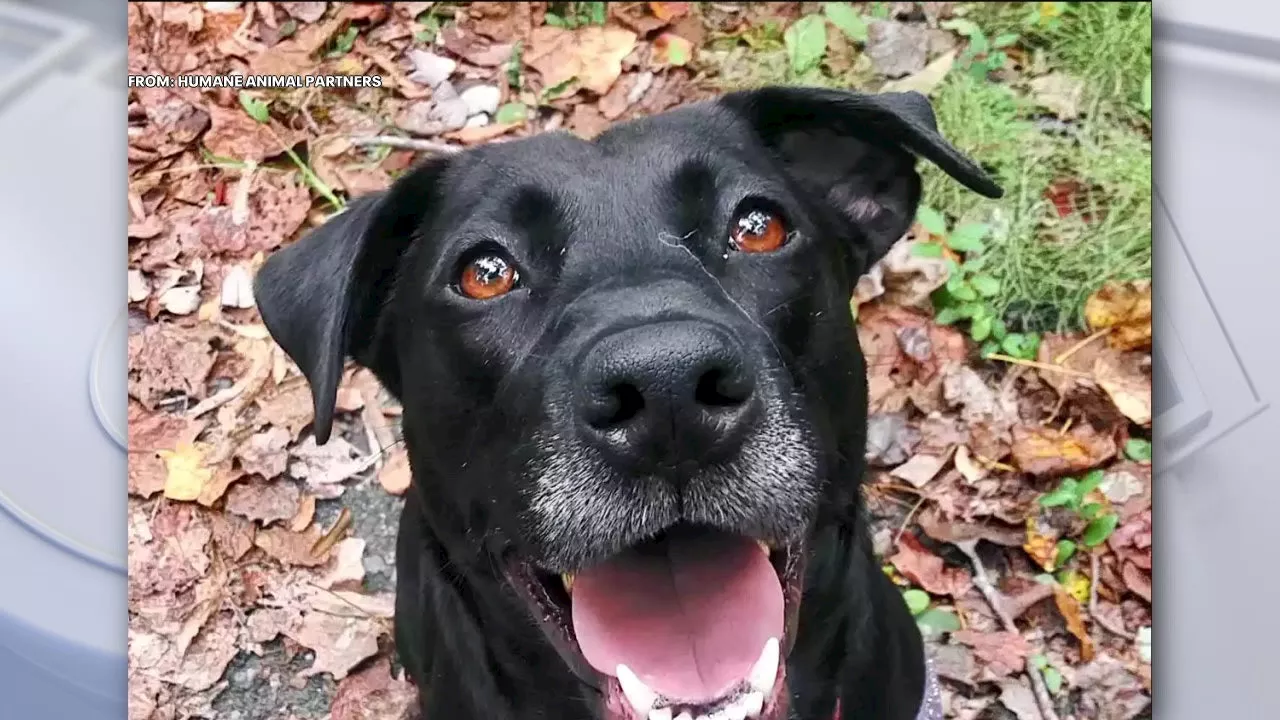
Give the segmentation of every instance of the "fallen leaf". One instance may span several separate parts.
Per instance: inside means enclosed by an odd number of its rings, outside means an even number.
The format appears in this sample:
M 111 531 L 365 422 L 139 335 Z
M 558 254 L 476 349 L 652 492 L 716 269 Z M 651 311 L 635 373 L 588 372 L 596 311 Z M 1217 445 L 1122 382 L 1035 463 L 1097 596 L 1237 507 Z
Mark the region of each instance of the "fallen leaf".
M 973 483 L 985 477 L 987 473 L 987 468 L 974 461 L 967 445 L 961 445 L 957 448 L 954 460 L 956 468 L 968 483 Z
M 1068 631 L 1077 638 L 1080 644 L 1081 659 L 1086 662 L 1090 661 L 1094 656 L 1094 645 L 1081 616 L 1081 605 L 1079 601 L 1060 586 L 1055 586 L 1054 599 L 1057 607 L 1065 622 Z
M 990 679 L 999 679 L 1024 671 L 1026 658 L 1031 654 L 1031 646 L 1020 633 L 1008 631 L 982 632 L 971 630 L 962 630 L 951 633 L 951 637 L 953 641 L 962 643 L 972 648 L 976 657 L 985 663 L 984 674 Z
M 892 470 L 890 474 L 894 477 L 904 480 L 916 488 L 920 488 L 929 483 L 946 464 L 949 459 L 949 454 L 940 456 L 921 453 L 914 456 L 905 463 Z
M 258 475 L 269 480 L 282 475 L 287 469 L 288 456 L 286 449 L 292 438 L 287 428 L 273 426 L 251 436 L 235 450 L 235 456 L 245 474 Z
M 204 137 L 204 143 L 211 154 L 237 161 L 260 163 L 266 159 L 281 154 L 289 146 L 284 140 L 285 135 L 273 128 L 271 124 L 261 123 L 251 117 L 241 108 L 225 108 L 212 104 L 208 108 L 212 125 Z
M 158 454 L 165 464 L 167 474 L 164 490 L 164 496 L 170 499 L 182 501 L 195 501 L 200 495 L 202 490 L 212 477 L 212 471 L 204 465 L 204 447 L 197 443 L 189 443 L 180 446 L 174 450 L 159 450 Z
M 354 668 L 368 658 L 378 653 L 378 638 L 385 634 L 385 625 L 373 619 L 356 616 L 311 612 L 304 617 L 300 627 L 286 631 L 287 635 L 300 644 L 314 652 L 314 659 L 310 667 L 301 672 L 301 676 L 308 677 L 322 673 L 330 673 L 335 680 L 341 680 Z
M 1023 545 L 1024 533 L 1022 529 L 991 520 L 980 522 L 969 522 L 945 519 L 937 506 L 930 506 L 921 511 L 918 521 L 925 533 L 936 540 L 956 544 L 980 539 L 1007 547 L 1017 547 Z
M 1132 720 L 1151 707 L 1151 699 L 1140 679 L 1126 668 L 1123 662 L 1109 655 L 1098 655 L 1095 659 L 1076 670 L 1072 686 L 1080 692 L 1077 715 L 1095 720 Z
M 301 492 L 297 484 L 291 481 L 282 479 L 274 481 L 253 480 L 232 486 L 226 496 L 226 511 L 257 521 L 265 526 L 276 522 L 293 518 L 301 508 Z
M 601 95 L 606 94 L 622 72 L 622 61 L 635 47 L 637 36 L 634 32 L 615 27 L 602 27 L 593 25 L 570 30 L 547 26 L 534 29 L 523 61 L 540 74 L 545 88 L 559 87 L 574 79 L 579 86 Z
M 1121 569 L 1121 575 L 1127 588 L 1148 602 L 1152 602 L 1152 583 L 1150 573 L 1141 569 L 1133 561 L 1125 561 Z
M 1152 398 L 1150 365 L 1142 355 L 1134 352 L 1124 353 L 1106 353 L 1098 356 L 1092 369 L 1094 380 L 1110 397 L 1120 412 L 1138 425 L 1148 426 L 1152 419 Z
M 1039 477 L 1073 474 L 1096 467 L 1115 456 L 1117 449 L 1114 439 L 1106 435 L 1100 435 L 1087 424 L 1073 425 L 1066 434 L 1050 427 L 1020 425 L 1013 428 L 1013 444 L 1012 451 L 1015 463 L 1023 471 Z
M 1086 321 L 1093 330 L 1109 329 L 1108 344 L 1119 350 L 1150 350 L 1152 334 L 1151 326 L 1152 310 L 1151 281 L 1135 281 L 1126 283 L 1109 282 L 1087 299 L 1084 310 Z
M 919 71 L 905 77 L 887 82 L 881 87 L 880 92 L 904 92 L 913 91 L 929 96 L 938 87 L 952 69 L 957 55 L 957 50 L 950 50 L 935 59 Z
M 1036 103 L 1047 109 L 1062 120 L 1069 121 L 1078 118 L 1084 91 L 1084 82 L 1065 73 L 1055 71 L 1033 79 L 1028 83 L 1032 97 Z
M 513 43 L 495 43 L 475 33 L 466 31 L 459 26 L 450 26 L 439 32 L 439 38 L 445 48 L 473 65 L 486 68 L 495 68 L 507 63 L 512 57 Z
M 392 677 L 389 659 L 383 657 L 357 672 L 350 675 L 339 683 L 330 710 L 331 720 L 408 720 L 419 695 L 415 687 L 404 679 Z
M 1026 521 L 1025 540 L 1022 546 L 1025 552 L 1046 572 L 1053 572 L 1057 566 L 1057 534 L 1045 534 L 1034 516 Z
M 327 589 L 338 589 L 359 590 L 362 586 L 365 575 L 365 568 L 363 562 L 363 556 L 366 545 L 366 540 L 355 537 L 348 537 L 335 544 L 333 554 L 335 558 L 334 567 L 317 583 L 319 587 Z
M 876 21 L 869 24 L 865 53 L 877 73 L 888 78 L 900 78 L 921 71 L 926 65 L 929 41 L 929 35 L 925 26 L 889 21 Z
M 254 547 L 254 541 L 256 533 L 256 527 L 253 522 L 239 516 L 226 513 L 216 512 L 210 514 L 210 524 L 212 532 L 212 539 L 223 555 L 232 562 L 237 562 Z
M 412 479 L 412 473 L 407 453 L 403 447 L 397 447 L 390 456 L 379 472 L 378 477 L 379 482 L 386 492 L 399 496 L 403 494 L 410 487 Z
M 370 466 L 375 456 L 355 457 L 359 453 L 349 442 L 337 437 L 332 438 L 323 446 L 317 445 L 314 436 L 310 436 L 292 450 L 289 471 L 292 476 L 305 482 L 308 490 L 321 499 L 334 499 L 343 493 L 342 483 Z
M 325 22 L 305 25 L 293 36 L 271 47 L 251 58 L 249 65 L 250 75 L 301 75 L 313 72 L 319 63 L 314 57 L 315 53 L 325 46 L 346 22 L 345 17 L 337 17 Z
M 580 137 L 586 140 L 593 139 L 608 129 L 609 123 L 595 106 L 584 103 L 580 103 L 574 106 L 568 123 L 570 128 Z
M 328 2 L 282 2 L 278 5 L 292 17 L 304 23 L 313 23 L 319 20 L 324 14 L 327 8 Z
M 907 461 L 920 441 L 920 433 L 917 428 L 908 423 L 908 415 L 904 412 L 880 412 L 869 415 L 867 426 L 867 446 L 865 458 L 870 465 L 878 467 L 891 467 L 899 465 Z
M 291 439 L 296 439 L 301 431 L 313 421 L 313 400 L 308 386 L 304 382 L 291 381 L 263 394 L 257 398 L 260 416 L 272 425 L 287 430 Z
M 204 385 L 215 360 L 204 333 L 184 330 L 164 322 L 146 326 L 142 331 L 129 334 L 128 341 L 129 395 L 137 400 L 148 410 L 154 410 L 157 404 L 176 391 L 197 399 L 203 396 L 205 389 Z
M 289 529 L 295 533 L 304 531 L 310 525 L 314 519 L 317 500 L 315 496 L 307 494 L 303 497 L 297 513 L 290 521 L 288 525 Z
M 648 2 L 647 4 L 654 17 L 665 22 L 672 21 L 688 14 L 692 6 L 691 2 Z
M 473 145 L 480 144 L 501 136 L 516 128 L 523 126 L 526 123 L 522 122 L 494 123 L 482 126 L 465 127 L 459 130 L 449 133 L 447 137 L 464 145 Z
M 889 558 L 890 563 L 905 577 L 915 584 L 934 595 L 950 595 L 956 598 L 963 595 L 971 588 L 971 579 L 967 570 L 946 567 L 944 561 L 924 547 L 916 537 L 910 533 L 903 533 L 899 541 L 897 552 Z
M 999 698 L 1002 704 L 1012 712 L 1020 720 L 1041 720 L 1042 716 L 1034 694 L 1026 681 L 1021 678 L 1011 678 L 1000 681 L 1001 692 Z
M 651 63 L 655 69 L 670 66 L 685 66 L 692 59 L 694 52 L 694 46 L 690 41 L 678 35 L 668 32 L 660 35 L 653 41 L 652 48 Z
M 253 543 L 272 557 L 284 564 L 291 566 L 315 567 L 327 564 L 329 554 L 313 555 L 311 550 L 323 535 L 314 525 L 301 532 L 295 532 L 279 526 L 269 527 L 258 532 Z

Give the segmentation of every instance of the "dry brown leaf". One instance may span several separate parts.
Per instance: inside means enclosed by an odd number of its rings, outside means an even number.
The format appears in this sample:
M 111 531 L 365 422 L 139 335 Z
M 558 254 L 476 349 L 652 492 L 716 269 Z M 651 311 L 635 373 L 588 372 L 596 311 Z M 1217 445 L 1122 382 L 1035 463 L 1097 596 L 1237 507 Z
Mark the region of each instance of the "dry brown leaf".
M 314 495 L 307 494 L 302 497 L 297 514 L 290 521 L 288 525 L 289 529 L 294 532 L 302 532 L 311 524 L 314 519 L 317 499 Z
M 341 495 L 344 490 L 342 483 L 372 465 L 374 456 L 357 457 L 358 452 L 350 443 L 339 437 L 332 437 L 325 445 L 317 445 L 314 436 L 309 436 L 291 451 L 290 475 L 305 482 L 308 490 L 321 499 L 332 499 Z
M 378 480 L 382 487 L 390 494 L 400 496 L 410 487 L 412 480 L 412 472 L 407 453 L 403 447 L 397 447 L 392 453 L 378 473 Z
M 260 416 L 272 425 L 288 430 L 291 438 L 297 438 L 302 429 L 313 421 L 313 400 L 309 389 L 305 382 L 295 381 L 279 385 L 273 390 L 263 394 L 257 400 Z
M 1077 638 L 1080 644 L 1081 659 L 1086 662 L 1092 660 L 1094 653 L 1094 644 L 1084 624 L 1081 614 L 1081 605 L 1079 601 L 1059 585 L 1055 585 L 1054 592 L 1055 603 L 1065 622 L 1068 631 Z
M 914 91 L 929 96 L 941 83 L 953 67 L 957 54 L 955 49 L 942 54 L 919 71 L 909 76 L 887 82 L 881 87 L 880 92 L 901 92 Z
M 288 145 L 285 139 L 288 133 L 282 129 L 274 129 L 272 125 L 259 122 L 251 117 L 241 108 L 225 108 L 211 104 L 208 108 L 212 125 L 204 137 L 204 143 L 208 150 L 215 155 L 234 160 L 258 163 L 282 153 Z
M 654 17 L 665 22 L 669 22 L 677 19 L 689 14 L 693 4 L 689 2 L 648 2 L 647 4 Z
M 380 658 L 363 669 L 350 675 L 339 683 L 330 710 L 331 720 L 410 720 L 413 715 L 418 696 L 416 688 L 402 677 L 397 679 L 391 675 L 390 661 L 386 658 Z
M 149 325 L 139 332 L 130 334 L 128 340 L 129 395 L 137 400 L 148 410 L 154 410 L 158 403 L 175 391 L 197 399 L 205 394 L 205 382 L 213 366 L 214 358 L 204 332 L 180 329 L 168 323 Z
M 1056 428 L 1021 425 L 1014 427 L 1012 451 L 1015 463 L 1023 471 L 1039 477 L 1072 474 L 1096 467 L 1115 456 L 1117 447 L 1114 439 L 1108 435 L 1100 435 L 1087 424 L 1073 425 L 1065 434 Z
M 487 68 L 497 68 L 510 60 L 514 45 L 509 42 L 492 42 L 476 33 L 469 31 L 457 26 L 450 26 L 441 31 L 439 36 L 446 49 L 476 66 Z
M 172 595 L 188 589 L 208 572 L 211 560 L 205 548 L 212 536 L 207 514 L 188 504 L 170 503 L 161 506 L 152 519 L 149 512 L 136 505 L 131 509 L 128 527 L 129 596 L 131 607 L 145 597 L 152 595 Z
M 525 63 L 540 73 L 545 88 L 559 87 L 572 80 L 579 86 L 601 95 L 606 94 L 622 72 L 622 61 L 635 47 L 637 36 L 634 32 L 616 27 L 603 27 L 591 25 L 570 30 L 548 26 L 537 27 L 531 35 L 530 44 L 524 55 Z
M 954 460 L 956 468 L 961 474 L 967 482 L 972 483 L 976 482 L 984 478 L 987 474 L 987 467 L 979 463 L 974 460 L 967 445 L 961 445 L 957 448 Z
M 327 563 L 329 555 L 325 553 L 318 556 L 312 554 L 311 550 L 323 535 L 316 526 L 312 525 L 302 532 L 293 532 L 278 525 L 259 531 L 255 538 L 255 545 L 272 557 L 288 566 L 317 567 Z
M 897 552 L 889 558 L 890 563 L 905 577 L 931 594 L 959 597 L 965 594 L 971 587 L 971 577 L 966 569 L 946 567 L 944 561 L 924 547 L 916 537 L 910 533 L 903 533 L 899 541 Z
M 1046 572 L 1053 572 L 1057 565 L 1057 538 L 1050 528 L 1042 528 L 1035 517 L 1031 517 L 1026 521 L 1025 540 L 1022 545 L 1025 552 Z
M 305 677 L 328 672 L 337 680 L 343 679 L 351 669 L 378 652 L 378 639 L 385 633 L 386 625 L 376 620 L 358 616 L 346 616 L 315 612 L 305 615 L 299 628 L 285 630 L 286 634 L 301 645 L 312 650 L 315 655 L 312 665 L 300 674 Z
M 1007 547 L 1017 547 L 1021 545 L 1024 537 L 1021 529 L 1015 526 L 1009 526 L 996 521 L 972 522 L 945 519 L 937 506 L 930 506 L 921 511 L 918 521 L 925 533 L 936 540 L 956 544 L 980 539 Z
M 480 144 L 501 136 L 518 127 L 524 125 L 524 121 L 508 123 L 493 123 L 482 126 L 465 127 L 459 130 L 447 134 L 446 137 L 465 145 L 471 145 Z
M 1002 704 L 1012 712 L 1018 720 L 1041 720 L 1042 716 L 1035 695 L 1024 678 L 1007 678 L 1000 681 L 1001 692 L 999 698 Z
M 301 509 L 301 491 L 296 483 L 288 480 L 265 481 L 259 479 L 233 485 L 226 494 L 226 511 L 260 522 L 264 526 L 280 521 L 294 518 Z
M 1064 73 L 1055 71 L 1029 81 L 1030 94 L 1036 103 L 1050 111 L 1060 119 L 1066 121 L 1074 120 L 1079 116 L 1080 108 L 1084 93 L 1084 83 L 1080 80 Z
M 1152 298 L 1150 281 L 1136 281 L 1127 283 L 1109 283 L 1087 299 L 1084 312 L 1087 323 L 1094 330 L 1109 329 L 1108 344 L 1119 350 L 1147 350 L 1151 348 L 1152 328 Z
M 1095 382 L 1108 394 L 1120 412 L 1138 425 L 1148 426 L 1152 419 L 1152 398 L 1150 366 L 1145 356 L 1135 352 L 1123 353 L 1113 352 L 1098 355 L 1092 370 Z
M 259 75 L 294 75 L 305 74 L 314 71 L 319 62 L 313 55 L 326 45 L 333 36 L 346 22 L 345 17 L 335 17 L 323 23 L 305 25 L 293 36 L 255 55 L 250 61 L 250 74 Z
M 1151 708 L 1151 697 L 1140 679 L 1126 667 L 1124 662 L 1110 655 L 1100 653 L 1096 658 L 1077 670 L 1074 675 L 1073 687 L 1079 691 L 1078 716 L 1098 720 L 1132 720 Z
M 329 589 L 337 589 L 358 590 L 362 587 L 365 575 L 363 556 L 366 545 L 366 540 L 355 537 L 348 537 L 335 544 L 333 554 L 335 558 L 334 565 L 324 577 L 316 583 L 319 587 Z
M 223 556 L 232 562 L 237 562 L 253 548 L 256 529 L 254 523 L 239 516 L 220 512 L 210 513 L 210 522 L 213 540 Z
M 949 458 L 949 454 L 941 456 L 921 453 L 914 456 L 905 463 L 892 470 L 890 474 L 894 477 L 904 480 L 916 488 L 921 488 L 934 478 L 937 474 L 946 464 Z
M 568 124 L 570 129 L 581 138 L 588 140 L 592 139 L 607 130 L 610 125 L 609 121 L 605 118 L 595 106 L 584 103 L 574 105 Z
M 182 501 L 195 501 L 212 478 L 213 472 L 204 465 L 206 447 L 200 443 L 189 443 L 180 446 L 174 450 L 161 450 L 157 453 L 166 466 L 166 479 L 163 492 L 166 498 Z
M 287 448 L 292 438 L 287 429 L 273 425 L 267 429 L 252 435 L 236 449 L 234 454 L 245 474 L 258 475 L 266 479 L 273 479 L 283 474 L 287 468 Z
M 277 5 L 292 17 L 303 23 L 313 23 L 321 19 L 326 11 L 328 2 L 282 2 Z
M 961 630 L 951 633 L 952 640 L 967 645 L 973 649 L 976 657 L 985 663 L 984 674 L 990 679 L 1004 678 L 1023 671 L 1026 659 L 1031 653 L 1031 646 L 1021 634 L 1009 631 L 985 632 L 970 630 Z

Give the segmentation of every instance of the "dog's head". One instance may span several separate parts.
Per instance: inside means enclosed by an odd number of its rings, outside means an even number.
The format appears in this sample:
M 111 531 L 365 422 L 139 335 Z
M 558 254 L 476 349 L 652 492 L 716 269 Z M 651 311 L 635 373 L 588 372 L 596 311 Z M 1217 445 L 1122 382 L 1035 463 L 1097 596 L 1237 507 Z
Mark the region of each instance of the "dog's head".
M 793 641 L 807 537 L 816 525 L 853 503 L 862 466 L 866 418 L 866 372 L 848 307 L 853 283 L 908 230 L 920 199 L 919 155 L 983 196 L 999 197 L 999 188 L 939 135 L 929 101 L 916 93 L 868 95 L 828 90 L 772 88 L 736 94 L 617 126 L 591 142 L 553 133 L 430 160 L 381 193 L 360 199 L 326 225 L 270 258 L 256 280 L 257 301 L 270 332 L 306 374 L 314 394 L 317 440 L 329 436 L 339 378 L 347 356 L 370 368 L 404 404 L 405 435 L 424 504 L 454 519 L 459 544 L 502 566 L 512 587 L 575 672 L 605 692 L 607 712 L 618 719 L 696 716 L 720 709 L 737 718 L 779 713 L 785 654 Z

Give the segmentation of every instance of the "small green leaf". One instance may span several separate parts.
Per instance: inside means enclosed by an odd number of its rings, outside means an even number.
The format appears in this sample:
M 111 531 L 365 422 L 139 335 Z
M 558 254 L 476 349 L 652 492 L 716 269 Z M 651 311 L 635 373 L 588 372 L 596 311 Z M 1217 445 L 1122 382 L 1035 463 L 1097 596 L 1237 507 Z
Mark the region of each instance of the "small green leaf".
M 923 627 L 942 632 L 953 632 L 961 629 L 960 623 L 956 615 L 952 612 L 934 607 L 916 616 L 917 623 Z
M 988 338 L 991 332 L 992 320 L 988 315 L 974 320 L 970 330 L 971 336 L 975 342 L 982 342 Z
M 577 81 L 577 77 L 573 76 L 554 86 L 544 89 L 541 94 L 543 100 L 553 100 L 557 99 L 573 86 Z
M 1062 539 L 1057 543 L 1055 551 L 1055 567 L 1061 567 L 1067 563 L 1077 550 L 1077 546 L 1075 542 L 1069 539 Z
M 971 285 L 962 278 L 953 278 L 958 281 L 953 287 L 949 280 L 947 289 L 955 299 L 965 302 L 971 302 L 977 300 L 977 293 Z
M 525 121 L 528 116 L 528 110 L 527 106 L 519 102 L 512 102 L 502 105 L 496 112 L 494 118 L 494 122 L 500 124 L 516 123 Z
M 330 57 L 340 56 L 350 52 L 359 33 L 359 28 L 353 25 L 348 27 L 344 32 L 336 36 L 333 40 L 333 51 L 329 53 Z
M 290 18 L 281 24 L 278 31 L 280 39 L 291 37 L 297 32 L 298 24 L 296 20 Z
M 887 19 L 889 16 L 889 9 L 887 3 L 883 2 L 871 2 L 871 12 L 872 16 L 878 19 Z
M 989 275 L 981 274 L 970 277 L 970 282 L 976 291 L 984 297 L 993 297 L 999 294 L 1001 287 L 1000 281 Z
M 972 302 L 967 302 L 956 307 L 959 317 L 971 319 L 977 317 L 981 317 L 986 310 L 986 306 L 980 303 Z
M 984 342 L 980 349 L 980 357 L 987 358 L 999 352 L 1000 348 L 998 342 L 994 340 L 989 340 Z
M 1094 520 L 1103 509 L 1103 506 L 1099 503 L 1086 503 L 1080 509 L 1080 516 L 1086 520 Z
M 1071 504 L 1076 498 L 1075 492 L 1076 488 L 1076 481 L 1071 478 L 1065 478 L 1057 489 L 1040 497 L 1039 504 L 1043 507 L 1057 507 Z
M 1045 573 L 1041 573 L 1033 577 L 1038 583 L 1051 585 L 1055 583 L 1056 581 L 1052 574 Z
M 1007 327 L 1005 323 L 1002 319 L 996 318 L 993 322 L 991 335 L 998 349 L 1000 343 L 1007 335 Z
M 546 25 L 559 28 L 566 28 L 567 24 L 565 20 L 557 14 L 551 13 L 546 13 L 544 16 L 544 21 Z
M 983 248 L 982 241 L 990 230 L 989 226 L 979 223 L 966 223 L 956 227 L 948 236 L 947 243 L 953 249 L 960 252 L 981 252 Z
M 935 317 L 935 322 L 940 325 L 949 325 L 955 322 L 959 319 L 959 315 L 954 307 L 947 307 L 938 311 Z
M 930 242 L 924 242 L 922 243 L 916 243 L 913 248 L 913 254 L 919 257 L 934 258 L 941 257 L 943 253 L 943 249 L 942 244 Z
M 800 18 L 784 32 L 784 42 L 792 71 L 797 74 L 803 73 L 818 65 L 826 51 L 826 31 L 825 22 L 821 16 L 811 15 Z
M 922 205 L 918 209 L 916 219 L 923 226 L 925 230 L 934 235 L 945 235 L 947 230 L 947 225 L 945 219 L 942 214 L 930 207 Z
M 992 43 L 993 47 L 998 48 L 1004 48 L 1012 45 L 1017 42 L 1019 38 L 1017 34 L 1009 33 L 1006 34 L 998 35 Z
M 1062 687 L 1063 681 L 1063 677 L 1059 671 L 1052 667 L 1045 667 L 1042 672 L 1046 687 L 1050 693 L 1055 695 L 1059 693 Z
M 849 38 L 857 42 L 866 42 L 868 35 L 868 29 L 867 24 L 860 14 L 849 3 L 837 2 L 828 2 L 823 4 L 823 12 L 831 23 L 844 33 Z
M 1105 476 L 1104 472 L 1100 469 L 1095 469 L 1090 471 L 1081 479 L 1078 490 L 1078 496 L 1082 499 L 1091 492 L 1099 487 Z
M 931 601 L 931 597 L 926 592 L 916 589 L 908 589 L 903 592 L 903 596 L 909 610 L 913 616 L 919 615 L 929 608 Z
M 1095 547 L 1106 541 L 1115 530 L 1119 521 L 1118 515 L 1111 513 L 1092 520 L 1086 528 L 1082 536 L 1082 540 L 1087 547 Z
M 598 25 L 604 25 L 606 21 L 606 2 L 590 2 L 591 10 L 591 23 Z
M 962 18 L 955 18 L 940 23 L 940 26 L 945 29 L 952 30 L 963 36 L 969 37 L 977 34 L 981 34 L 980 28 L 972 21 Z
M 240 91 L 238 95 L 240 103 L 248 115 L 259 123 L 267 123 L 269 120 L 269 102 L 254 97 L 245 91 Z
M 1132 461 L 1139 462 L 1150 461 L 1152 457 L 1152 447 L 1150 441 L 1139 438 L 1131 438 L 1126 443 L 1124 450 L 1125 455 Z
M 1049 660 L 1044 654 L 1035 654 L 1029 658 L 1035 667 L 1042 670 L 1049 666 Z
M 970 43 L 970 51 L 977 55 L 982 55 L 987 53 L 990 49 L 989 41 L 983 32 L 978 31 L 968 36 Z

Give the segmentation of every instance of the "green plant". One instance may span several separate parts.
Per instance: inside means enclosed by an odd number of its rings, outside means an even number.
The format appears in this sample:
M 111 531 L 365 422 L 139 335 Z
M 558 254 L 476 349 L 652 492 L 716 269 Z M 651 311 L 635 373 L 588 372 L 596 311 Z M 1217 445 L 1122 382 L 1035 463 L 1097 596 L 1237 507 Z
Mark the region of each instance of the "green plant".
M 942 27 L 959 33 L 968 40 L 968 45 L 957 59 L 957 67 L 966 68 L 975 79 L 985 80 L 992 71 L 1002 68 L 1008 58 L 1003 49 L 1012 46 L 1020 39 L 1016 33 L 1003 33 L 991 40 L 974 21 L 964 18 L 954 18 L 941 23 Z
M 808 15 L 797 20 L 788 27 L 783 38 L 792 72 L 798 76 L 817 68 L 826 52 L 826 23 L 821 15 Z
M 1152 446 L 1150 441 L 1139 438 L 1130 438 L 1126 443 L 1124 449 L 1124 453 L 1127 458 L 1136 462 L 1149 462 L 1152 458 Z
M 414 34 L 415 40 L 421 43 L 428 44 L 434 41 L 438 35 L 441 29 L 441 22 L 437 13 L 440 3 L 436 3 L 430 8 L 417 16 L 416 21 L 421 26 Z
M 1035 358 L 1040 339 L 1037 334 L 1011 333 L 990 301 L 1001 294 L 1001 282 L 985 271 L 984 240 L 990 231 L 990 226 L 979 223 L 963 223 L 950 228 L 942 214 L 930 207 L 921 205 L 916 219 L 928 233 L 940 240 L 918 243 L 914 249 L 915 254 L 924 257 L 945 257 L 947 249 L 964 254 L 961 262 L 949 257 L 944 258 L 950 275 L 945 285 L 934 292 L 932 299 L 937 313 L 935 320 L 940 324 L 953 324 L 961 320 L 969 321 L 969 334 L 974 341 L 982 344 L 982 355 L 987 356 L 1000 352 L 1019 358 Z
M 269 120 L 269 111 L 270 101 L 265 101 L 255 97 L 246 91 L 239 91 L 238 96 L 239 102 L 248 115 L 259 123 L 267 123 Z
M 523 65 L 522 57 L 523 53 L 523 43 L 518 41 L 512 47 L 511 55 L 506 64 L 505 68 L 509 86 L 513 93 L 516 93 L 523 88 L 523 75 L 522 71 Z
M 851 4 L 842 2 L 828 2 L 823 4 L 823 13 L 830 22 L 850 39 L 859 42 L 866 42 L 868 35 L 868 28 L 866 20 L 855 10 Z
M 1079 540 L 1087 547 L 1096 547 L 1106 541 L 1115 530 L 1119 521 L 1118 515 L 1110 511 L 1104 503 L 1088 501 L 1090 496 L 1099 486 L 1104 478 L 1103 470 L 1095 469 L 1086 474 L 1083 478 L 1066 477 L 1061 480 L 1057 488 L 1039 497 L 1039 504 L 1045 508 L 1064 507 L 1074 512 L 1087 523 Z M 1059 556 L 1054 561 L 1059 566 L 1067 560 Z M 1075 553 L 1075 545 L 1073 541 L 1069 547 L 1071 553 Z M 1058 552 L 1063 552 L 1063 544 L 1059 543 Z
M 932 600 L 928 593 L 918 589 L 910 588 L 902 592 L 903 598 L 910 612 L 923 632 L 927 634 L 934 634 L 959 630 L 961 626 L 958 618 L 954 612 L 942 608 L 932 607 Z
M 607 2 L 557 2 L 551 3 L 544 20 L 547 25 L 571 29 L 587 25 L 604 25 L 607 17 Z
M 352 50 L 355 40 L 359 33 L 359 28 L 353 25 L 347 27 L 343 32 L 335 36 L 331 42 L 330 49 L 326 54 L 326 58 L 334 58 L 343 56 Z
M 1050 693 L 1057 695 L 1061 689 L 1063 681 L 1063 676 L 1056 668 L 1051 665 L 1049 659 L 1042 654 L 1035 654 L 1030 659 L 1033 665 L 1040 670 L 1045 682 L 1045 684 Z

